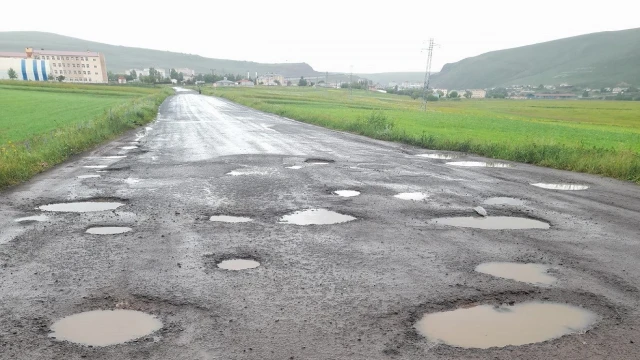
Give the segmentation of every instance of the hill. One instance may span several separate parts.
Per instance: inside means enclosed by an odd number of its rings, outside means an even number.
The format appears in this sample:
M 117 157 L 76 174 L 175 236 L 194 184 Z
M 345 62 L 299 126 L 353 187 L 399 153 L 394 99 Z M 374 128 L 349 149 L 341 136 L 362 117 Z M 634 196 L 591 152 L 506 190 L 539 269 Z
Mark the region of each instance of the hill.
M 640 28 L 620 31 L 595 33 L 510 49 L 491 52 L 445 65 L 438 75 L 434 75 L 432 83 L 434 87 L 453 88 L 485 88 L 498 86 L 517 85 L 559 84 L 564 83 L 594 87 L 611 86 L 624 82 L 634 85 L 640 85 Z
M 273 64 L 266 64 L 254 62 L 207 58 L 197 55 L 147 49 L 111 45 L 74 38 L 51 33 L 39 32 L 0 32 L 0 51 L 24 51 L 25 47 L 42 48 L 56 50 L 83 51 L 89 50 L 104 53 L 108 70 L 117 73 L 133 68 L 147 68 L 151 66 L 168 70 L 172 68 L 190 68 L 200 73 L 208 73 L 213 69 L 218 73 L 246 74 L 249 70 L 252 74 L 256 71 L 260 74 L 271 72 L 282 74 L 286 77 L 313 76 L 318 74 L 312 67 L 305 63 Z

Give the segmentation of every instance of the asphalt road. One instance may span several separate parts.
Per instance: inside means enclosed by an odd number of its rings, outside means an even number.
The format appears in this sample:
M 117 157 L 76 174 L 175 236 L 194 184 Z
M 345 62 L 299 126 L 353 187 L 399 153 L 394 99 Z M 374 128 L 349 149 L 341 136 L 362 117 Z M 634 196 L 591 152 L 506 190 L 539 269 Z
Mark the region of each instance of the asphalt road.
M 182 91 L 165 101 L 156 122 L 40 175 L 29 182 L 0 193 L 0 359 L 556 359 L 640 359 L 640 186 L 610 179 L 519 164 L 509 168 L 467 168 L 448 165 L 446 161 L 415 156 L 430 151 L 332 131 L 256 111 L 228 101 Z M 560 302 L 582 307 L 598 314 L 598 321 L 589 331 L 535 344 L 485 349 L 466 349 L 435 343 L 417 334 L 412 325 L 424 314 L 480 304 L 520 303 L 530 301 Z M 162 329 L 137 341 L 105 347 L 88 347 L 49 338 L 51 324 L 69 315 L 96 309 L 133 309 L 152 314 L 164 323 Z M 488 230 L 452 227 L 434 223 L 431 219 L 449 216 L 476 216 L 473 207 L 481 204 L 491 216 L 531 217 L 550 224 L 550 229 Z M 474 272 L 477 264 L 493 261 L 548 263 L 558 280 L 552 285 L 533 285 Z M 301 226 L 278 222 L 283 215 L 311 208 L 326 209 L 358 218 L 342 224 Z M 125 205 L 113 211 L 86 213 L 56 213 L 37 210 L 40 205 L 88 199 L 123 201 Z M 216 262 L 238 256 L 259 261 L 262 266 L 241 272 L 219 269 Z M 89 235 L 84 230 L 97 225 L 130 226 L 133 232 L 117 235 Z M 585 184 L 588 191 L 556 191 L 529 185 L 536 182 Z M 483 205 L 485 199 L 504 195 L 524 200 L 521 206 Z M 208 221 L 213 214 L 252 217 L 248 223 L 222 223 Z M 400 200 L 394 194 L 419 191 L 429 196 L 423 201 Z M 15 222 L 17 218 L 45 214 L 50 218 L 43 222 Z M 333 190 L 360 190 L 361 196 L 345 198 L 334 195 Z M 335 161 L 324 166 L 305 162 L 309 157 Z M 108 165 L 104 173 L 83 166 Z M 465 155 L 458 160 L 487 160 Z M 78 179 L 85 174 L 98 174 L 102 177 Z M 126 158 L 100 158 L 121 155 Z

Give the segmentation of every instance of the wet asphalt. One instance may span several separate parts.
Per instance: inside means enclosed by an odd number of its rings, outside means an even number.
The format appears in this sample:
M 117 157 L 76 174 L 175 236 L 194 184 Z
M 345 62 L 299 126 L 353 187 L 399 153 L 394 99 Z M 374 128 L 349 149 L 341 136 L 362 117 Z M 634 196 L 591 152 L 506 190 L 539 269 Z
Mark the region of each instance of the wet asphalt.
M 220 99 L 182 91 L 163 102 L 157 121 L 60 165 L 26 183 L 0 193 L 0 359 L 582 359 L 640 359 L 640 186 L 611 179 L 506 162 L 512 167 L 460 167 L 446 164 L 449 160 L 416 156 L 431 151 L 324 129 L 260 112 Z M 430 341 L 417 333 L 413 325 L 426 313 L 480 305 L 511 304 L 533 301 L 555 302 L 582 307 L 598 315 L 598 321 L 589 331 L 535 344 L 484 349 L 458 348 Z M 50 338 L 50 326 L 61 318 L 88 310 L 133 309 L 153 315 L 164 324 L 161 330 L 132 342 L 104 347 L 88 347 Z M 477 217 L 475 206 L 483 206 L 489 216 L 525 217 L 550 224 L 550 229 L 495 230 L 453 227 L 431 221 L 442 217 Z M 557 281 L 551 285 L 533 285 L 473 271 L 484 262 L 518 262 L 547 264 Z M 302 226 L 280 221 L 283 216 L 308 209 L 325 209 L 357 218 L 340 224 Z M 116 210 L 84 213 L 47 212 L 36 209 L 43 204 L 89 200 L 123 202 Z M 239 271 L 222 270 L 216 264 L 233 258 L 258 261 L 261 266 Z M 566 191 L 537 188 L 533 183 L 587 184 L 588 190 Z M 131 232 L 109 235 L 85 233 L 92 227 L 131 227 Z M 522 205 L 489 205 L 482 202 L 495 196 L 522 199 Z M 248 217 L 253 221 L 230 223 L 209 221 L 214 215 Z M 394 197 L 401 193 L 425 193 L 427 197 L 419 202 Z M 455 161 L 492 161 L 462 153 Z M 338 197 L 336 190 L 356 190 L 362 194 L 352 197 Z M 47 214 L 45 221 L 14 221 L 14 219 Z

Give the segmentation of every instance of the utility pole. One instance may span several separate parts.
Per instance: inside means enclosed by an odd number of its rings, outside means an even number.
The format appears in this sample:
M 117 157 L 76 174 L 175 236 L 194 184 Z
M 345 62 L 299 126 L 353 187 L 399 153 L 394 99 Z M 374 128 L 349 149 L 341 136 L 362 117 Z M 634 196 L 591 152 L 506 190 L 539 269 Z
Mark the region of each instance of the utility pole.
M 426 67 L 425 74 L 423 89 L 423 111 L 427 111 L 427 91 L 429 87 L 430 75 L 431 66 L 432 62 L 432 58 L 434 45 L 434 39 L 430 37 L 428 49 L 422 49 L 428 51 L 427 63 Z

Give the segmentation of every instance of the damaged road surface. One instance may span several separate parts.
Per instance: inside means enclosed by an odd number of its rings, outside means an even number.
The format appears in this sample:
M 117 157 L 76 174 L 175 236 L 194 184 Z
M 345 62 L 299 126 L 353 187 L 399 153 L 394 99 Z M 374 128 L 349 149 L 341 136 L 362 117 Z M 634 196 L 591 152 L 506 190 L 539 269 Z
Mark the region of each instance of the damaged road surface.
M 0 359 L 578 359 L 636 359 L 640 357 L 640 188 L 632 183 L 455 153 L 432 157 L 430 151 L 328 130 L 256 111 L 221 99 L 181 90 L 163 103 L 157 121 L 0 194 Z M 580 186 L 581 191 L 533 184 L 567 184 Z M 482 204 L 486 218 L 473 210 Z M 358 196 L 339 196 L 344 189 Z

